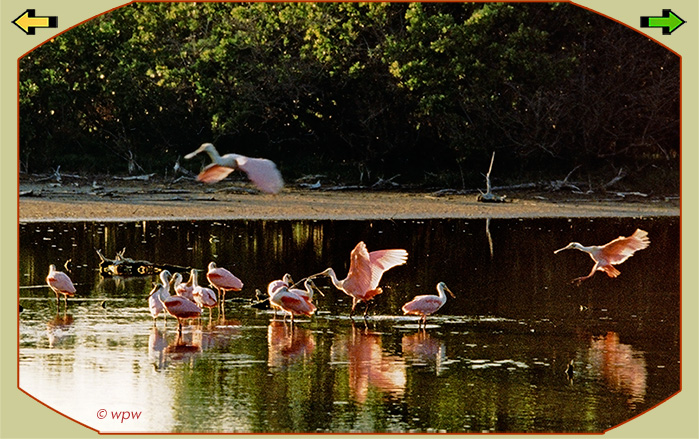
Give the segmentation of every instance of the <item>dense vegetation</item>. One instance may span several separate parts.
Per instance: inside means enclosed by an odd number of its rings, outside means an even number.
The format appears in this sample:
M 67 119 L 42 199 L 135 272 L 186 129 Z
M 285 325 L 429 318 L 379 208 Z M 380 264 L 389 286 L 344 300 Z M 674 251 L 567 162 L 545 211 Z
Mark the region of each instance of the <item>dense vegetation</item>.
M 170 172 L 176 160 L 203 142 L 212 140 L 221 151 L 273 158 L 289 181 L 306 174 L 323 174 L 345 182 L 366 183 L 395 176 L 398 183 L 462 188 L 482 186 L 492 151 L 496 151 L 495 173 L 501 184 L 562 177 L 576 168 L 574 178 L 595 185 L 611 180 L 623 167 L 624 183 L 636 188 L 679 188 L 679 57 L 651 40 L 615 22 L 570 4 L 542 3 L 177 3 L 135 3 L 94 19 L 56 37 L 20 60 L 20 170 L 35 173 L 56 169 L 87 173 Z M 201 161 L 180 163 L 197 171 Z

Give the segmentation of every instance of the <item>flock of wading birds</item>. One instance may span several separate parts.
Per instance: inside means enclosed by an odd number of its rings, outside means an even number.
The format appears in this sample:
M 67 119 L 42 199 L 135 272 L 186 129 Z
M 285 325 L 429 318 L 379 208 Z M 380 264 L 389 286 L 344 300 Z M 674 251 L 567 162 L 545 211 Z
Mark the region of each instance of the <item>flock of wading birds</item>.
M 330 278 L 334 286 L 352 298 L 351 318 L 358 303 L 365 302 L 365 318 L 369 307 L 369 301 L 383 292 L 379 285 L 383 273 L 392 268 L 407 263 L 408 252 L 403 249 L 388 249 L 369 252 L 363 242 L 359 242 L 351 252 L 349 271 L 346 278 L 339 280 L 332 267 L 302 279 L 304 289 L 297 288 L 288 273 L 281 279 L 270 282 L 267 289 L 269 305 L 276 311 L 283 310 L 285 319 L 290 314 L 292 324 L 295 315 L 311 316 L 318 310 L 313 301 L 315 286 L 312 280 L 322 276 Z M 181 331 L 183 320 L 200 317 L 204 307 L 210 309 L 219 307 L 219 313 L 223 313 L 226 291 L 240 291 L 243 287 L 243 282 L 228 270 L 211 262 L 205 275 L 212 289 L 198 285 L 198 269 L 191 269 L 189 281 L 184 282 L 181 273 L 172 274 L 166 270 L 160 271 L 159 280 L 150 293 L 148 299 L 150 312 L 155 320 L 163 312 L 178 319 L 178 330 Z M 272 161 L 260 158 L 250 158 L 236 154 L 220 156 L 212 144 L 206 143 L 184 157 L 189 159 L 202 152 L 207 153 L 213 161 L 199 173 L 198 180 L 207 183 L 218 182 L 237 169 L 244 171 L 253 183 L 261 190 L 268 193 L 278 193 L 284 185 L 281 175 Z M 621 273 L 613 266 L 622 263 L 637 251 L 647 248 L 650 242 L 646 232 L 638 228 L 630 237 L 621 236 L 604 245 L 585 246 L 574 241 L 553 253 L 569 249 L 575 249 L 588 253 L 595 263 L 589 275 L 576 278 L 571 282 L 578 283 L 593 276 L 596 271 L 603 271 L 613 279 Z M 426 317 L 436 312 L 446 303 L 447 293 L 455 297 L 443 281 L 436 286 L 438 295 L 419 295 L 402 306 L 403 314 L 420 316 L 418 326 L 426 324 Z M 56 266 L 51 264 L 46 281 L 50 288 L 55 292 L 58 306 L 62 294 L 67 309 L 67 296 L 73 297 L 76 290 L 68 275 L 56 270 Z

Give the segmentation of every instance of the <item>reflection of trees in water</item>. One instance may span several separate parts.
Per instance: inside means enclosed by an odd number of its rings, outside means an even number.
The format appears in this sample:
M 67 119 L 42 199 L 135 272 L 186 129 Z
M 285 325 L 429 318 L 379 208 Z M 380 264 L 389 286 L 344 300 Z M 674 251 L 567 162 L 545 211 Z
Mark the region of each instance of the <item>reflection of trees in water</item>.
M 331 350 L 331 357 L 337 360 L 345 359 L 348 363 L 348 382 L 350 394 L 354 400 L 360 403 L 364 403 L 370 389 L 376 389 L 383 393 L 387 393 L 397 397 L 402 397 L 405 389 L 406 381 L 406 367 L 403 359 L 399 356 L 384 354 L 382 347 L 381 335 L 358 329 L 353 327 L 348 335 L 340 337 L 334 341 Z
M 622 393 L 628 396 L 627 403 L 633 409 L 637 403 L 644 403 L 646 392 L 647 372 L 645 359 L 642 353 L 633 349 L 630 345 L 620 343 L 618 334 L 614 332 L 608 332 L 605 336 L 592 338 L 589 350 L 589 360 L 592 366 L 604 379 L 607 384 L 613 391 Z

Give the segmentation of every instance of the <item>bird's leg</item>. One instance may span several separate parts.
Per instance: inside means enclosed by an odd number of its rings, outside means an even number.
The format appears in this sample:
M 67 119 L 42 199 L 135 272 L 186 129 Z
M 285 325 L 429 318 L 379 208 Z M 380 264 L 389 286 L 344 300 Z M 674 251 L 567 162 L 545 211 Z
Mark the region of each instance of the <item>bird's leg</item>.
M 352 307 L 350 313 L 350 318 L 352 318 L 355 310 L 355 308 L 358 302 L 355 298 L 353 298 L 353 302 Z
M 578 287 L 579 286 L 583 280 L 589 279 L 590 278 L 594 275 L 597 270 L 599 266 L 599 262 L 596 262 L 591 271 L 587 276 L 579 277 L 572 280 L 571 283 L 576 283 Z
M 366 305 L 365 311 L 363 315 L 364 319 L 366 319 L 370 305 L 370 302 L 368 301 L 367 300 Z

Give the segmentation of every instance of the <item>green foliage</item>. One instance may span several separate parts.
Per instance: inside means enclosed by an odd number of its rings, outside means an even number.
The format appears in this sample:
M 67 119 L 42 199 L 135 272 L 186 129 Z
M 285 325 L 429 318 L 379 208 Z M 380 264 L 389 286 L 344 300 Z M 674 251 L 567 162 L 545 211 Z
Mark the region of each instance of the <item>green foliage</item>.
M 403 183 L 480 185 L 492 151 L 499 150 L 496 172 L 513 180 L 545 169 L 550 178 L 559 177 L 580 164 L 581 172 L 596 173 L 601 163 L 633 171 L 659 165 L 670 170 L 678 167 L 679 139 L 679 58 L 631 29 L 569 4 L 545 3 L 192 3 L 134 3 L 98 17 L 51 40 L 20 61 L 20 157 L 25 171 L 42 172 L 60 165 L 65 169 L 89 172 L 161 171 L 203 142 L 214 141 L 221 150 L 275 159 L 289 180 L 308 172 L 353 180 L 368 176 L 370 182 L 400 174 Z

